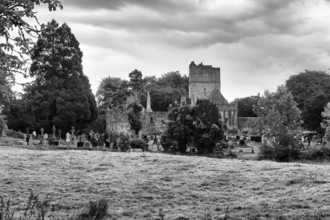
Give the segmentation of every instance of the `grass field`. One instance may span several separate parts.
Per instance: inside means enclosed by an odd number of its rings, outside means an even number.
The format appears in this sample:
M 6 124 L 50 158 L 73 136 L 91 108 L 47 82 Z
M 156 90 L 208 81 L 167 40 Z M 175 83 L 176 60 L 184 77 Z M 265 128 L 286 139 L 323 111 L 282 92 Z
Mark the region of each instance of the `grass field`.
M 160 219 L 160 211 L 168 219 L 212 219 L 205 217 L 211 215 L 213 219 L 281 219 L 330 219 L 330 164 L 317 165 L 293 163 L 279 163 L 267 161 L 263 161 L 220 159 L 192 156 L 180 156 L 157 153 L 134 152 L 130 153 L 67 150 L 47 151 L 34 150 L 12 147 L 0 147 L 0 195 L 13 201 L 15 207 L 19 207 L 26 202 L 29 188 L 42 197 L 49 194 L 56 211 L 61 216 L 70 215 L 77 212 L 91 200 L 105 199 L 109 202 L 108 219 Z

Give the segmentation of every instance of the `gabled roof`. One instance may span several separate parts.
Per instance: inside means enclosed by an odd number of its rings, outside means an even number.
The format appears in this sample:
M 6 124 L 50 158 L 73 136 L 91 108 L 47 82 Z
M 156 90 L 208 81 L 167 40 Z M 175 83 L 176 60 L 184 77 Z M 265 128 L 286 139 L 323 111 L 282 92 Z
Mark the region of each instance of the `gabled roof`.
M 228 104 L 228 102 L 217 88 L 216 88 L 210 93 L 209 98 L 209 100 L 213 102 L 213 103 L 217 105 Z

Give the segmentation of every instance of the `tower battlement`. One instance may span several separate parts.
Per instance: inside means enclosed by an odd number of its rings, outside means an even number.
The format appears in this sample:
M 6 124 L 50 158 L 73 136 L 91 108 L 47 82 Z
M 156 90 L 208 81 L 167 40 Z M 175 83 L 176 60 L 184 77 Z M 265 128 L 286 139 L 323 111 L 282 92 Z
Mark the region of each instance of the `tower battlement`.
M 195 82 L 204 83 L 218 83 L 219 85 L 220 86 L 220 68 L 218 67 L 212 67 L 212 65 L 203 65 L 202 63 L 198 65 L 197 65 L 193 62 L 192 61 L 189 67 L 189 82 L 192 83 L 197 83 Z M 220 87 L 218 88 L 220 91 Z

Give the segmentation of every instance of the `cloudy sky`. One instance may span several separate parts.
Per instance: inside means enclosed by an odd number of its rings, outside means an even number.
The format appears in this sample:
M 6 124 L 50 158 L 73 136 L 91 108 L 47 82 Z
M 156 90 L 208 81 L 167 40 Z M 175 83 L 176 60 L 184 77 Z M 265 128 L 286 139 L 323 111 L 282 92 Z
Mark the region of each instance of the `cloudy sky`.
M 135 69 L 141 70 L 144 76 L 154 75 L 159 76 L 170 71 L 179 71 L 183 74 L 189 74 L 188 67 L 191 61 L 221 67 L 222 93 L 230 102 L 238 97 L 244 97 L 261 93 L 265 90 L 274 91 L 278 85 L 283 84 L 290 76 L 308 69 L 323 70 L 329 72 L 330 64 L 330 0 L 183 0 L 62 0 L 65 9 L 50 13 L 44 8 L 38 7 L 38 16 L 41 22 L 47 22 L 54 18 L 59 23 L 66 22 L 80 43 L 80 47 L 84 54 L 83 61 L 84 73 L 89 77 L 94 93 L 102 78 L 109 76 L 127 78 L 129 73 Z

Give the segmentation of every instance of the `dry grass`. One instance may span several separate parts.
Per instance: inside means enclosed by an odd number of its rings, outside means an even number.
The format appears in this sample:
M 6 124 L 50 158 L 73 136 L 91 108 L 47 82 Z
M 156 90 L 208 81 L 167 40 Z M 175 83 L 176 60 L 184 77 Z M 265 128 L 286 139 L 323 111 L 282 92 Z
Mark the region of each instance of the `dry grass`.
M 29 194 L 28 188 L 41 195 L 49 195 L 56 211 L 64 216 L 75 214 L 91 200 L 105 199 L 109 202 L 108 219 L 161 219 L 161 215 L 166 219 L 177 219 L 181 217 L 192 219 L 255 219 L 330 219 L 330 165 L 317 165 L 293 163 L 280 163 L 264 161 L 218 159 L 190 156 L 177 156 L 162 154 L 138 152 L 126 153 L 70 150 L 66 151 L 45 151 L 33 150 L 11 147 L 0 147 L 0 195 L 14 202 L 14 206 L 18 207 L 24 203 Z

